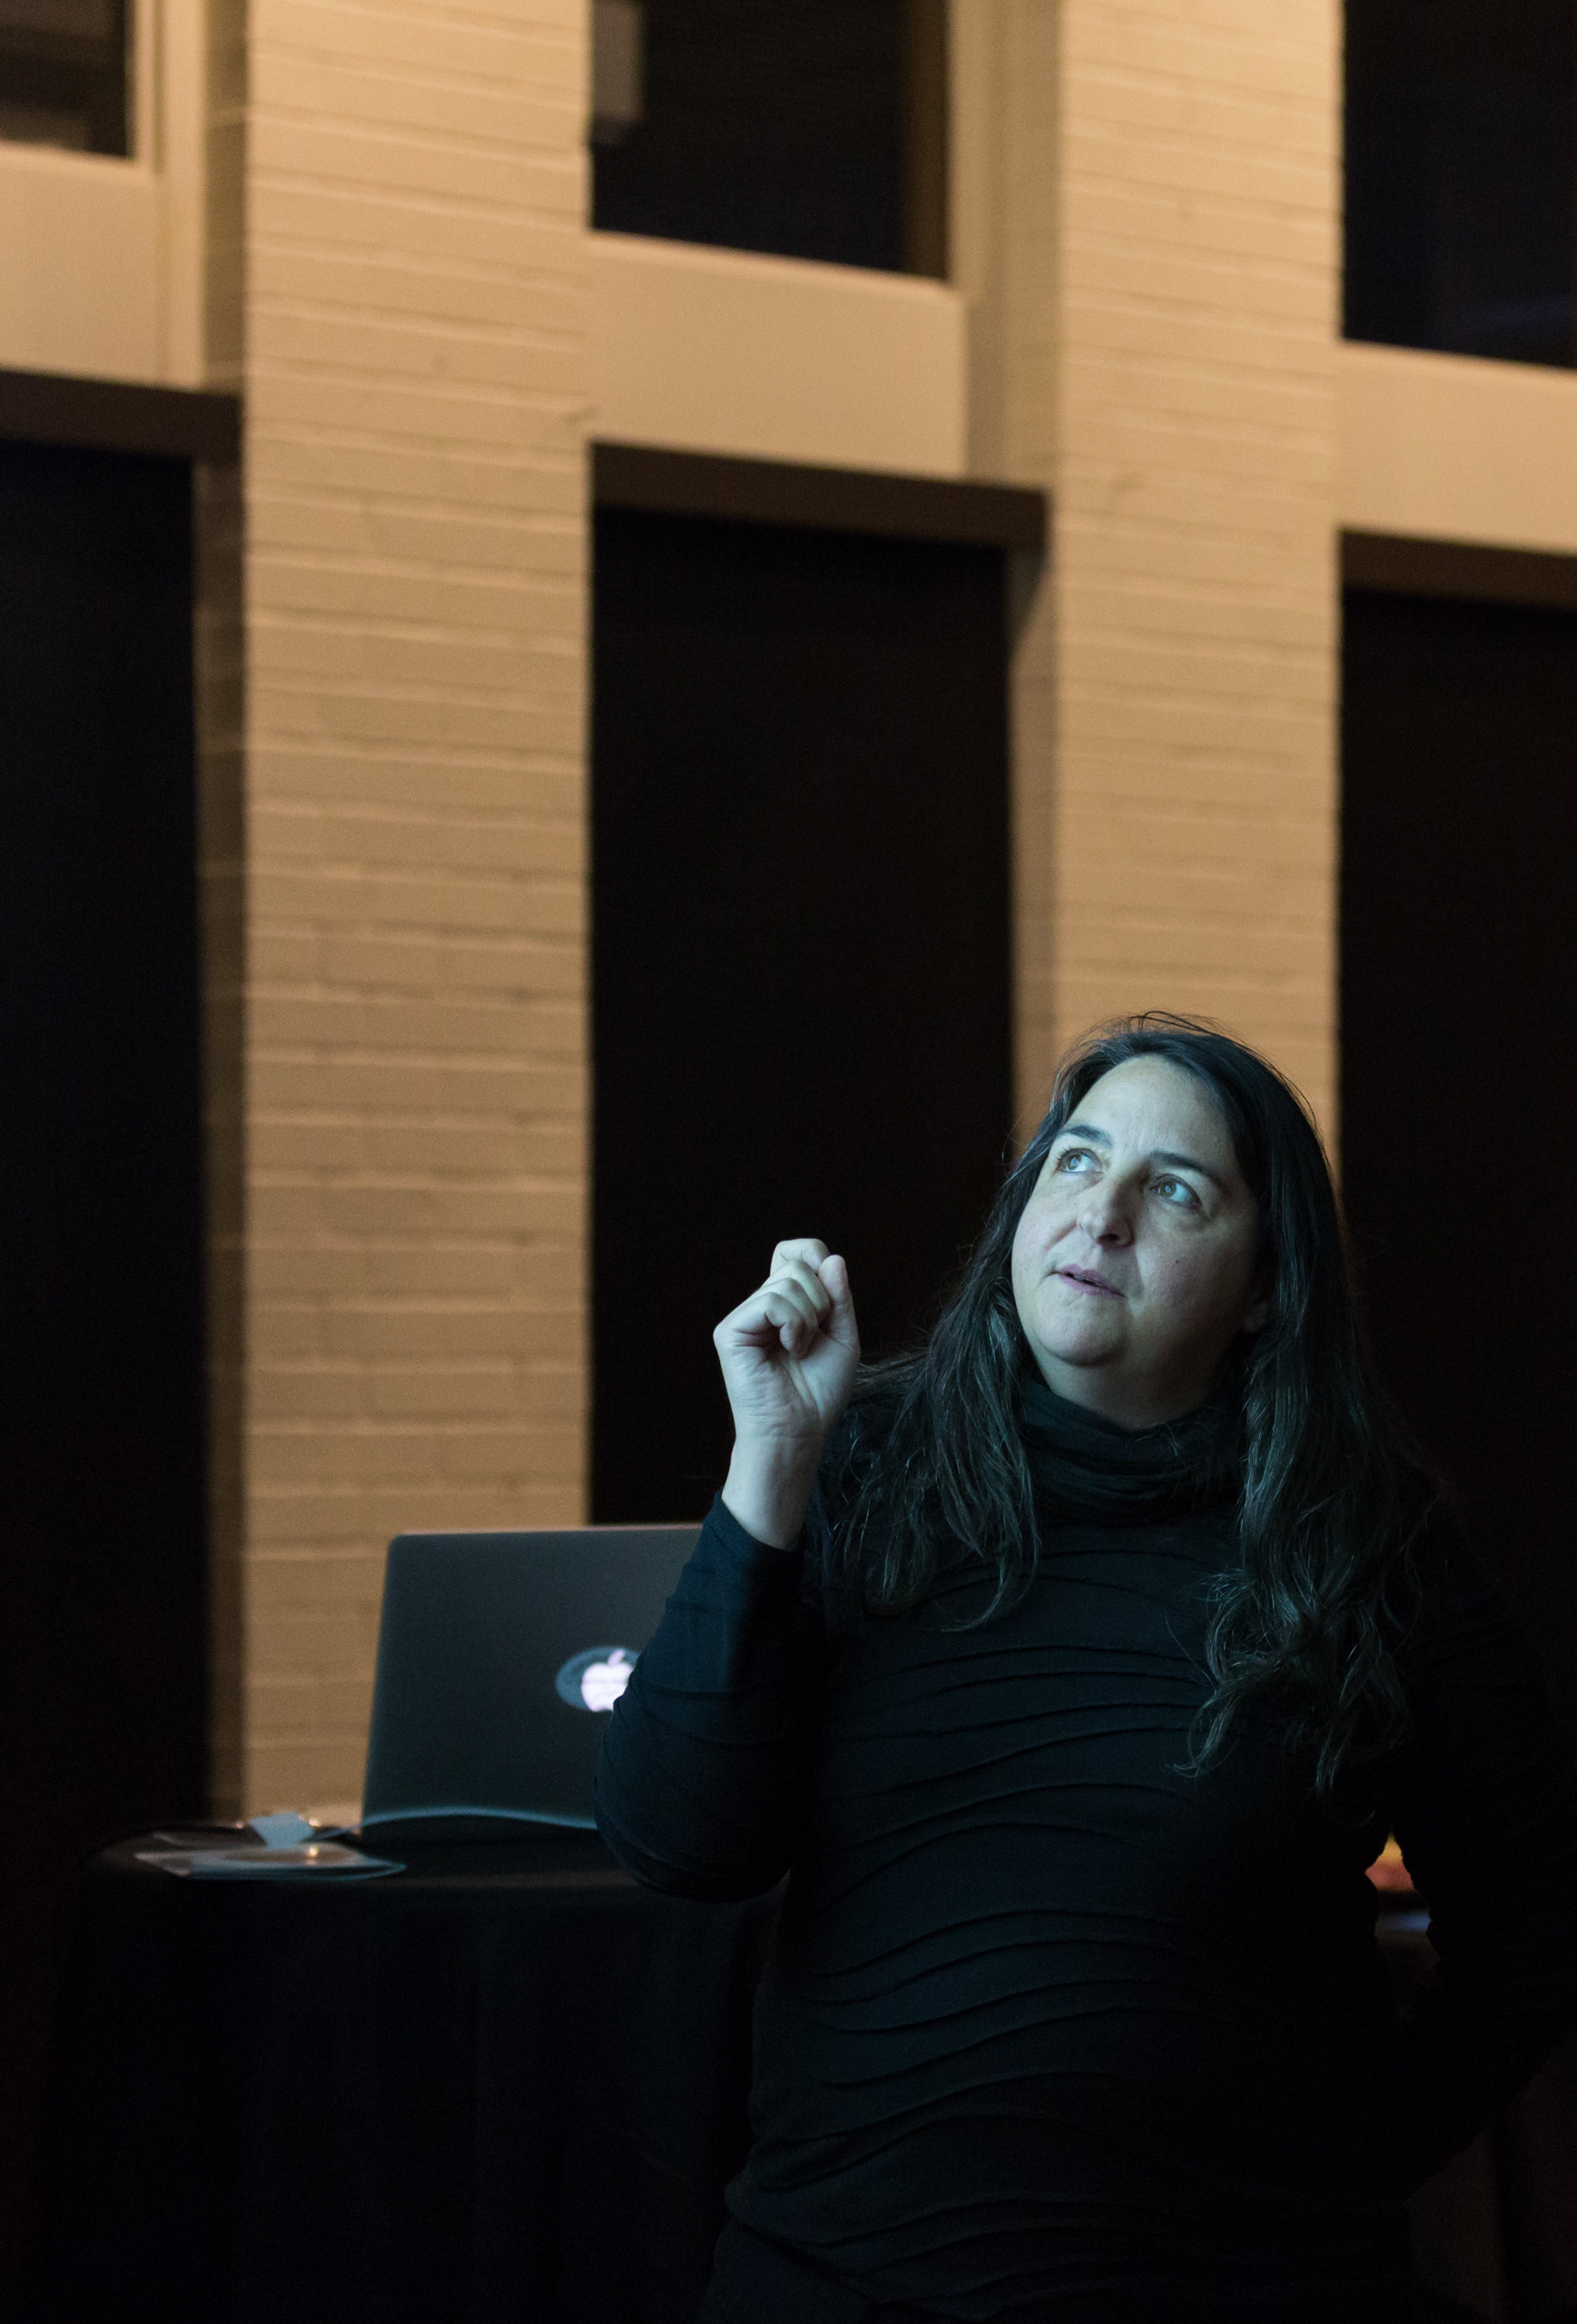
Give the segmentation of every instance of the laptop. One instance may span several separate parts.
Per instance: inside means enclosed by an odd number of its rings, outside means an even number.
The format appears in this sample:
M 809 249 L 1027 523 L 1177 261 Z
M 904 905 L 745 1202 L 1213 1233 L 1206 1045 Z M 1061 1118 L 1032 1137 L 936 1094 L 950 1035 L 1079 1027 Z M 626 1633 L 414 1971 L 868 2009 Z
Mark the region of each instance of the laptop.
M 593 1777 L 606 1722 L 698 1538 L 698 1526 L 673 1526 L 520 1532 L 404 1533 L 391 1541 L 387 1560 L 360 1828 L 392 1839 L 504 1837 L 534 1827 L 594 1828 Z

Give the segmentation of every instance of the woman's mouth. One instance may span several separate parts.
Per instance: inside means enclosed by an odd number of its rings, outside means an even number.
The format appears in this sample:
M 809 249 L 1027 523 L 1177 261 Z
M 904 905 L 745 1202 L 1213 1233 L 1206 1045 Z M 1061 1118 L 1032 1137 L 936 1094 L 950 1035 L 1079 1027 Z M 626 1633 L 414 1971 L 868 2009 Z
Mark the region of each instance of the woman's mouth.
M 1120 1296 L 1115 1285 L 1092 1271 L 1066 1266 L 1056 1270 L 1060 1278 L 1078 1291 L 1099 1295 Z

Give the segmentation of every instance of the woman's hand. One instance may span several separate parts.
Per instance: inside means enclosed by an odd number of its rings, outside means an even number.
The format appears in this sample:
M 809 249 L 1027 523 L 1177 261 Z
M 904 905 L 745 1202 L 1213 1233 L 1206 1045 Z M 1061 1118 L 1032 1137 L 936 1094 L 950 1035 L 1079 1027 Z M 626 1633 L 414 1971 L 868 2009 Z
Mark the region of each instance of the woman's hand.
M 735 1446 L 722 1499 L 733 1516 L 756 1540 L 786 1549 L 799 1534 L 827 1434 L 847 1404 L 859 1360 L 860 1345 L 846 1265 L 818 1240 L 804 1237 L 777 1245 L 767 1281 L 717 1326 L 714 1335 L 734 1420 Z

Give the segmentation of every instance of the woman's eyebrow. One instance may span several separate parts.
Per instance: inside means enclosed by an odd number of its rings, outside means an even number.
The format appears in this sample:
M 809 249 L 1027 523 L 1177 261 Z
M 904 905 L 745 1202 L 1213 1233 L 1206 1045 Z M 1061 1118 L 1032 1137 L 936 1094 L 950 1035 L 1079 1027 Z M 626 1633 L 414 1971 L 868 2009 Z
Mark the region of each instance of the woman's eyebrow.
M 1200 1175 L 1224 1194 L 1227 1191 L 1226 1184 L 1218 1175 L 1196 1158 L 1183 1154 L 1166 1150 L 1157 1150 L 1149 1157 L 1150 1160 L 1174 1167 L 1181 1167 Z
M 1076 1135 L 1108 1147 L 1112 1143 L 1109 1134 L 1095 1126 L 1075 1121 L 1065 1123 L 1058 1136 Z

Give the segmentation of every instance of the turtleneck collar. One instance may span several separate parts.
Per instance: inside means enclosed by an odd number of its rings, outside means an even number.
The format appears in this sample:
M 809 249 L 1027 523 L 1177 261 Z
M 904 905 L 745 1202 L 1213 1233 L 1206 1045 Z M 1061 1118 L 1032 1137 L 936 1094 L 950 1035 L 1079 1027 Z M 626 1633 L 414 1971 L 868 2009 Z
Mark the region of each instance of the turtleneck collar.
M 1131 1431 L 1053 1393 L 1034 1370 L 1027 1370 L 1020 1389 L 1020 1427 L 1040 1505 L 1052 1522 L 1158 1523 L 1217 1506 L 1237 1492 L 1239 1466 L 1239 1425 L 1234 1399 L 1217 1397 L 1175 1422 Z

